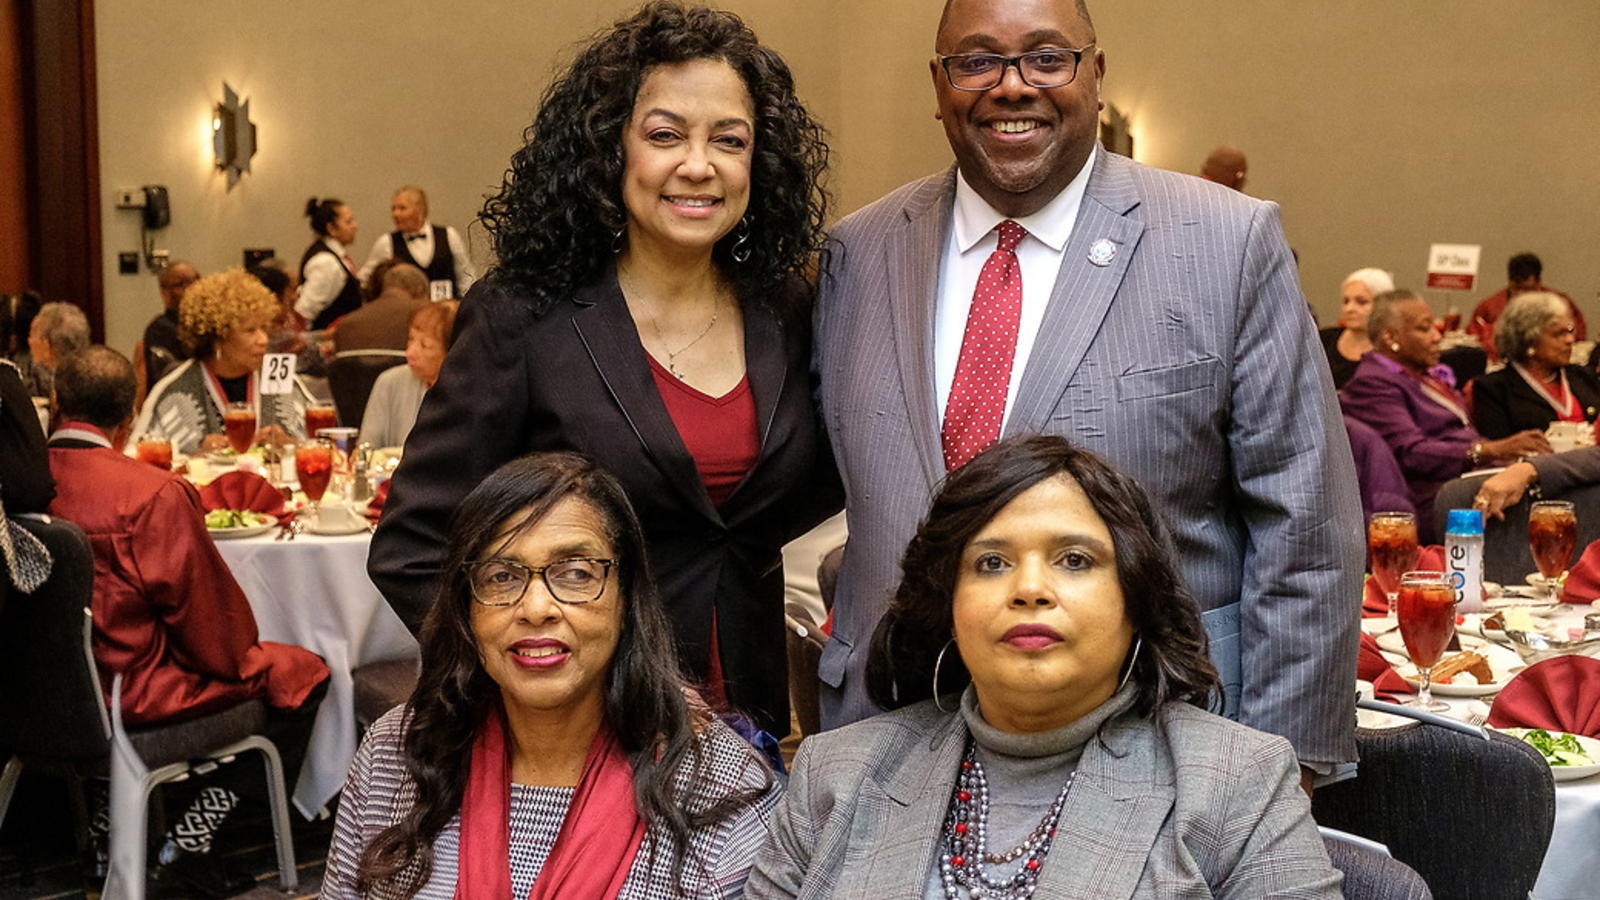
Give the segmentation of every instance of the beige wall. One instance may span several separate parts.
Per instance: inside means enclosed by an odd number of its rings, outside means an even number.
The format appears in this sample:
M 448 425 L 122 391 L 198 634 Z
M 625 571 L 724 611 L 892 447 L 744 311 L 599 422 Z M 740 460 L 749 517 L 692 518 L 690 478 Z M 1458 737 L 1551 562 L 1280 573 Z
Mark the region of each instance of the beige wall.
M 1472 0 L 1452 4 L 1351 0 L 1335 5 L 1236 0 L 1222 8 L 1155 0 L 1103 0 L 1095 5 L 1100 41 L 1109 54 L 1105 96 L 1133 117 L 1141 161 L 1191 172 L 1215 143 L 1234 142 L 1251 155 L 1250 193 L 1280 201 L 1312 301 L 1325 320 L 1334 315 L 1338 278 L 1363 264 L 1392 268 L 1401 283 L 1419 285 L 1428 242 L 1483 243 L 1485 294 L 1499 285 L 1506 255 L 1529 248 L 1544 256 L 1548 282 L 1571 293 L 1600 328 L 1600 260 L 1591 213 L 1600 207 L 1600 105 L 1592 101 L 1600 67 L 1590 45 L 1600 30 L 1600 5 L 1588 0 L 1529 0 L 1508 20 L 1504 4 Z M 115 253 L 138 245 L 137 213 L 110 208 L 111 190 L 161 182 L 171 189 L 173 221 L 157 244 L 209 271 L 238 261 L 242 247 L 269 246 L 295 261 L 310 239 L 300 212 L 307 196 L 335 194 L 353 205 L 361 222 L 360 253 L 388 226 L 387 199 L 392 186 L 413 180 L 430 188 L 435 221 L 465 226 L 499 178 L 544 84 L 574 42 L 635 5 L 631 0 L 468 0 L 444 15 L 440 4 L 221 0 L 203 4 L 163 2 L 97 4 L 107 327 L 112 344 L 129 349 L 159 304 L 151 275 L 117 276 Z M 912 177 L 949 165 L 950 154 L 933 112 L 927 69 L 939 0 L 724 0 L 790 60 L 805 100 L 832 132 L 837 210 L 848 211 Z M 248 99 L 262 139 L 253 169 L 231 193 L 209 163 L 207 121 L 225 79 Z M 481 232 L 469 230 L 480 264 L 486 260 Z

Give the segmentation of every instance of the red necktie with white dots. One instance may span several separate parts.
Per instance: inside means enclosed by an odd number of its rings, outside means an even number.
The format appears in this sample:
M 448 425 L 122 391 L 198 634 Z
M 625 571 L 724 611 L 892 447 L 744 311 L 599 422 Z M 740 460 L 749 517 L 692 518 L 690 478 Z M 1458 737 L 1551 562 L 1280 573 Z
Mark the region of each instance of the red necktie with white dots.
M 997 225 L 998 245 L 982 266 L 970 308 L 942 429 L 943 458 L 948 472 L 956 470 L 989 445 L 999 440 L 1019 330 L 1022 301 L 1022 275 L 1015 251 L 1027 230 L 1010 219 Z

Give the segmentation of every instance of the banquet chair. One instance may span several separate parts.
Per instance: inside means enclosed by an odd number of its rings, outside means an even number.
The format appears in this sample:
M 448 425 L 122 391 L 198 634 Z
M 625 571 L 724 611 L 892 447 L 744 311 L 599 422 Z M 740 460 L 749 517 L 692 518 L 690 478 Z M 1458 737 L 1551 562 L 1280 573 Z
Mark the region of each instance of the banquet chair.
M 394 707 L 407 702 L 417 685 L 419 661 L 415 658 L 405 658 L 368 663 L 352 671 L 355 716 L 358 727 L 365 729 Z
M 1417 871 L 1435 896 L 1463 900 L 1524 900 L 1536 882 L 1554 826 L 1555 796 L 1551 771 L 1540 754 L 1526 743 L 1508 736 L 1401 706 L 1363 699 L 1358 706 L 1418 720 L 1393 729 L 1357 728 L 1358 778 L 1316 789 L 1312 807 L 1317 823 L 1385 844 L 1395 859 Z
M 41 540 L 55 559 L 50 578 L 32 595 L 13 595 L 0 616 L 0 717 L 0 744 L 13 753 L 0 776 L 0 823 L 24 767 L 65 776 L 79 815 L 78 837 L 81 851 L 86 841 L 87 814 L 82 801 L 82 779 L 109 776 L 113 726 L 93 655 L 91 604 L 94 562 L 88 539 L 77 525 L 55 517 L 18 517 L 14 520 Z M 265 705 L 252 701 L 194 719 L 128 731 L 125 736 L 148 771 L 143 783 L 144 814 L 131 822 L 112 812 L 112 833 L 131 828 L 141 855 L 147 843 L 149 797 L 157 786 L 208 772 L 249 750 L 263 754 L 282 888 L 291 892 L 298 886 L 282 766 L 275 746 L 259 733 L 266 721 Z M 132 869 L 143 871 L 142 857 Z
M 798 603 L 790 602 L 786 604 L 785 625 L 791 702 L 803 737 L 820 732 L 820 704 L 817 672 L 826 638 L 805 608 Z
M 379 376 L 388 369 L 405 363 L 405 352 L 392 350 L 360 350 L 340 352 L 330 363 L 328 373 L 329 386 L 340 423 L 348 427 L 359 427 L 374 384 Z
M 1332 864 L 1343 876 L 1342 892 L 1346 900 L 1431 900 L 1432 896 L 1426 883 L 1416 871 L 1391 857 L 1382 845 L 1338 830 L 1324 827 L 1319 829 Z
M 1522 501 L 1506 509 L 1502 520 L 1490 519 L 1485 522 L 1484 579 L 1503 584 L 1522 584 L 1528 574 L 1537 571 L 1527 536 L 1528 516 L 1533 500 L 1525 496 Z M 1583 510 L 1600 509 L 1600 483 L 1578 487 L 1559 493 L 1549 493 L 1543 499 L 1572 501 L 1579 511 L 1577 547 L 1581 550 L 1600 537 L 1600 516 L 1584 515 Z M 1477 491 L 1487 474 L 1471 474 L 1454 479 L 1441 486 L 1435 502 L 1434 517 L 1437 534 L 1442 535 L 1449 510 L 1455 508 L 1470 509 Z

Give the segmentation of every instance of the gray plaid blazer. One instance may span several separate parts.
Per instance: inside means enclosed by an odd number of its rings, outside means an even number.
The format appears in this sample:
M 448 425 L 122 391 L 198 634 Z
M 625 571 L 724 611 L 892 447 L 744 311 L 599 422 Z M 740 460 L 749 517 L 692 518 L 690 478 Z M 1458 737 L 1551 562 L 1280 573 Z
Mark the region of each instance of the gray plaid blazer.
M 1330 863 L 1298 781 L 1298 765 L 1288 743 L 1185 704 L 1170 703 L 1154 719 L 1126 714 L 1112 721 L 1085 748 L 1035 894 L 1039 900 L 1149 898 L 1339 898 L 1341 878 Z M 790 785 L 773 818 L 773 829 L 746 882 L 746 898 L 871 898 L 875 900 L 921 900 L 939 849 L 939 836 L 968 732 L 959 715 L 939 713 L 930 701 L 805 739 L 795 760 Z M 1041 785 L 1041 792 L 1054 793 L 1058 785 Z
M 1203 611 L 1238 622 L 1233 636 L 1213 635 L 1213 655 L 1237 692 L 1239 722 L 1288 738 L 1303 761 L 1331 763 L 1354 761 L 1354 681 L 1364 543 L 1354 466 L 1326 361 L 1305 304 L 1276 206 L 1196 178 L 1155 169 L 1103 151 L 1094 163 L 1079 216 L 1003 433 L 1058 434 L 1106 458 L 1142 483 L 1172 530 L 1180 571 Z M 820 405 L 847 493 L 849 535 L 835 593 L 833 632 L 819 667 L 826 727 L 871 716 L 863 678 L 868 642 L 898 583 L 900 558 L 944 473 L 933 381 L 933 325 L 942 255 L 949 236 L 955 169 L 902 187 L 840 222 L 819 297 L 815 349 Z

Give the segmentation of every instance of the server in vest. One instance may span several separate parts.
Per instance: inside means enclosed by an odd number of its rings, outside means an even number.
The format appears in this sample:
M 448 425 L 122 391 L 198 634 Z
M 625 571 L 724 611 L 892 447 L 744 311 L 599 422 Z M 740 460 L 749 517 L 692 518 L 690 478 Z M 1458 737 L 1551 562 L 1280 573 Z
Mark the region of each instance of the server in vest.
M 318 330 L 325 329 L 341 316 L 361 307 L 360 284 L 347 248 L 356 238 L 358 223 L 350 207 L 337 199 L 312 197 L 307 203 L 305 213 L 309 219 L 315 238 L 303 256 L 300 265 L 301 288 L 294 310 L 309 327 Z
M 416 185 L 406 185 L 396 190 L 391 200 L 391 214 L 396 230 L 378 238 L 358 274 L 363 282 L 377 265 L 391 257 L 416 266 L 426 273 L 430 284 L 429 297 L 434 300 L 463 297 L 477 277 L 461 235 L 454 227 L 433 225 L 428 218 L 428 204 L 425 191 Z

